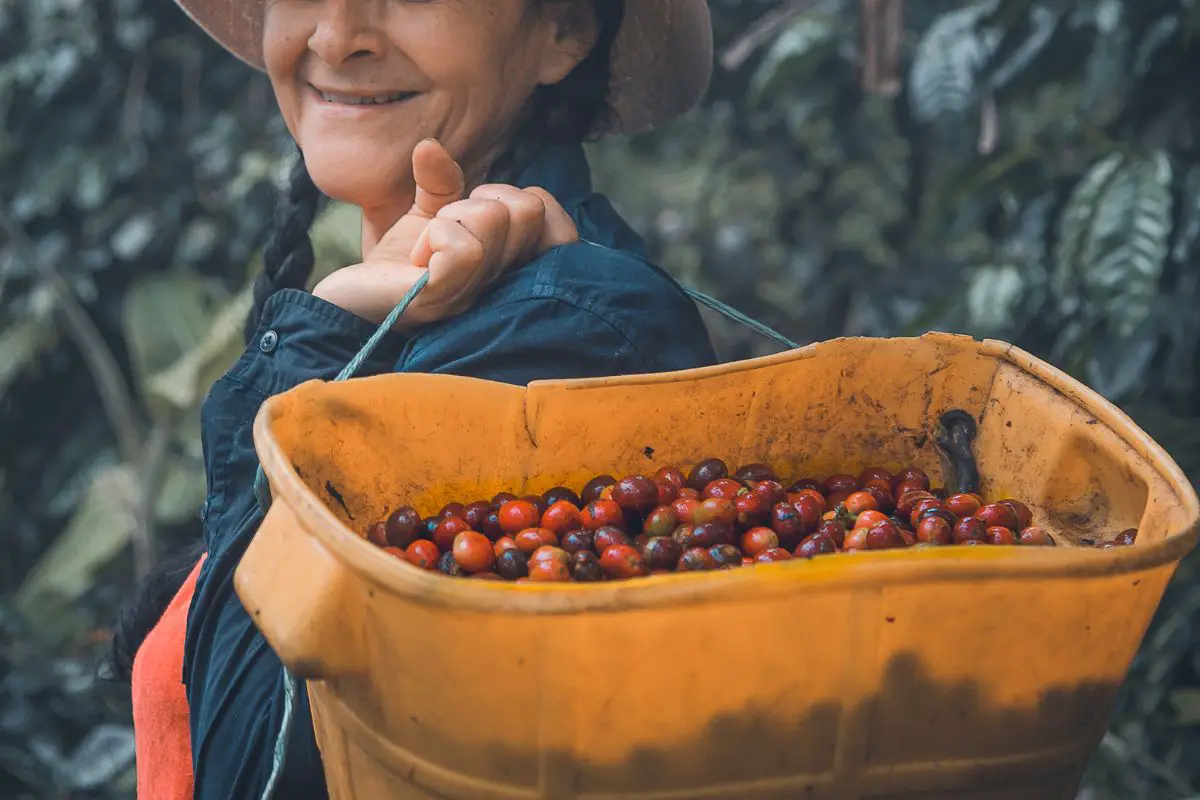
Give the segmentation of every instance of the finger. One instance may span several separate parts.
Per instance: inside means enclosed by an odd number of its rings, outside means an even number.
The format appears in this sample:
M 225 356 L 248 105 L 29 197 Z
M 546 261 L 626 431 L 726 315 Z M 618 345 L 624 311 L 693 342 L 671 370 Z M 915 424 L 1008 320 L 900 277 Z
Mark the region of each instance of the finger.
M 418 297 L 423 313 L 437 315 L 448 313 L 469 303 L 486 281 L 480 268 L 485 262 L 485 249 L 483 243 L 463 225 L 456 220 L 438 218 L 429 222 L 428 237 L 432 251 L 429 261 L 430 283 Z
M 438 218 L 430 221 L 427 231 L 431 255 L 429 261 L 430 287 L 442 292 L 452 283 L 469 282 L 484 263 L 487 255 L 484 243 L 471 231 L 457 220 Z
M 524 190 L 542 200 L 544 208 L 544 218 L 542 234 L 537 246 L 537 254 L 541 254 L 554 247 L 579 241 L 578 229 L 571 217 L 551 193 L 539 187 L 531 187 Z
M 417 241 L 409 255 L 409 262 L 413 265 L 418 267 L 427 268 L 433 252 L 429 244 L 428 233 L 429 235 L 428 223 L 419 235 Z
M 464 191 L 465 181 L 462 169 L 441 143 L 433 139 L 426 139 L 418 143 L 413 153 L 413 172 L 415 184 L 414 204 L 410 214 L 431 219 L 445 206 L 461 199 Z
M 501 271 L 512 263 L 504 256 L 510 228 L 510 216 L 507 208 L 502 202 L 486 199 L 467 199 L 443 208 L 436 219 L 453 221 L 473 235 L 483 248 L 482 261 L 471 267 L 486 275 Z M 430 231 L 431 250 L 436 251 Z
M 490 184 L 476 188 L 471 195 L 471 199 L 490 199 L 502 203 L 506 209 L 508 217 L 508 230 L 504 248 L 500 259 L 502 267 L 522 266 L 536 257 L 538 244 L 542 235 L 545 215 L 545 204 L 540 197 L 508 185 Z
M 473 232 L 480 241 L 486 245 L 487 257 L 504 264 L 508 263 L 503 253 L 508 235 L 509 213 L 504 205 L 474 195 L 469 200 L 460 200 L 443 207 L 436 216 L 440 218 L 457 221 Z M 428 225 L 422 231 L 409 256 L 409 261 L 416 266 L 427 266 L 435 250 L 430 241 Z
M 422 241 L 426 224 L 441 208 L 460 199 L 464 190 L 464 180 L 462 171 L 442 145 L 432 138 L 420 142 L 414 150 L 412 159 L 415 185 L 414 202 L 411 208 L 385 232 L 373 251 L 364 255 L 374 261 L 409 261 L 423 266 L 427 264 L 428 252 Z M 412 257 L 418 249 L 424 256 L 418 260 Z

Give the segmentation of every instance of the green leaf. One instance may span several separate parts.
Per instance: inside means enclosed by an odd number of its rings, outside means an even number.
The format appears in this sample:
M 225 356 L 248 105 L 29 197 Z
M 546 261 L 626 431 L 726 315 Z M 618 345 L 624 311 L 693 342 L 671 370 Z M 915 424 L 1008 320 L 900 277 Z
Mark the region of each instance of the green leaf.
M 1059 11 L 1039 4 L 1031 6 L 1028 10 L 1030 34 L 1022 41 L 993 68 L 989 77 L 989 85 L 994 89 L 1000 89 L 1025 73 L 1032 63 L 1046 48 L 1059 28 L 1063 18 Z
M 1004 337 L 1013 331 L 1013 323 L 1018 317 L 1026 291 L 1026 281 L 1019 268 L 1011 264 L 979 266 L 970 275 L 966 298 L 971 333 L 980 336 Z
M 1129 161 L 1116 174 L 1098 204 L 1082 255 L 1084 268 L 1082 275 L 1083 289 L 1100 310 L 1117 336 L 1130 336 L 1147 318 L 1158 292 L 1160 280 L 1169 249 L 1172 230 L 1172 166 L 1168 156 L 1160 150 L 1149 157 Z
M 1180 20 L 1177 15 L 1171 14 L 1155 20 L 1139 41 L 1134 57 L 1134 74 L 1139 77 L 1145 76 L 1149 72 L 1158 53 L 1166 45 L 1172 42 L 1180 27 Z
M 930 27 L 917 45 L 909 75 L 909 94 L 912 113 L 919 122 L 931 122 L 942 116 L 956 117 L 968 110 L 975 100 L 977 80 L 980 70 L 999 42 L 999 35 L 995 31 L 979 30 L 980 21 L 995 10 L 996 0 L 987 0 L 941 15 Z
M 197 510 L 205 499 L 207 488 L 205 471 L 202 462 L 197 459 L 176 456 L 169 457 L 163 468 L 162 480 L 154 506 L 156 522 L 168 525 L 179 525 L 195 517 Z
M 1123 161 L 1123 157 L 1117 152 L 1094 164 L 1074 188 L 1059 218 L 1058 233 L 1054 256 L 1055 269 L 1052 286 L 1061 299 L 1071 295 L 1078 284 L 1091 234 L 1093 221 L 1105 192 Z
M 1145 319 L 1136 331 L 1126 334 L 1108 334 L 1100 336 L 1089 350 L 1085 374 L 1088 385 L 1113 402 L 1124 402 L 1137 395 L 1146 385 L 1146 373 L 1158 348 L 1158 327 L 1153 319 Z
M 29 317 L 11 324 L 0 332 L 0 397 L 2 397 L 10 384 L 20 373 L 60 339 L 61 332 L 50 318 Z
M 838 44 L 838 19 L 835 13 L 814 10 L 799 15 L 772 43 L 750 80 L 750 103 L 757 103 L 786 85 L 795 89 L 799 82 L 809 77 L 817 67 Z
M 135 475 L 131 469 L 124 465 L 105 469 L 96 474 L 78 508 L 65 529 L 27 576 L 15 596 L 16 607 L 28 618 L 36 622 L 43 608 L 73 601 L 83 595 L 93 585 L 95 572 L 121 553 L 130 542 L 136 524 L 134 512 L 138 494 Z
M 1128 24 L 1121 24 L 1126 11 L 1119 0 L 1098 0 L 1092 3 L 1080 4 L 1091 13 L 1090 23 L 1095 28 L 1094 44 L 1087 54 L 1080 103 L 1088 112 L 1093 124 L 1104 125 L 1116 119 L 1124 105 L 1130 86 L 1130 33 Z
M 131 356 L 135 375 L 143 399 L 153 407 L 154 392 L 149 383 L 155 374 L 171 366 L 197 348 L 210 333 L 219 308 L 230 309 L 225 296 L 195 272 L 180 270 L 175 272 L 149 275 L 139 280 L 131 288 L 125 302 L 123 320 L 124 333 Z
M 214 381 L 229 368 L 244 349 L 242 333 L 243 325 L 252 304 L 252 287 L 248 285 L 239 294 L 228 300 L 214 316 L 207 319 L 201 332 L 193 337 L 189 347 L 170 364 L 146 378 L 144 388 L 146 400 L 153 407 L 165 410 L 187 411 L 195 408 Z
M 1178 726 L 1200 726 L 1200 688 L 1178 688 L 1170 693 L 1169 700 L 1174 709 L 1176 717 L 1175 721 Z
M 1172 247 L 1172 258 L 1179 263 L 1187 263 L 1193 256 L 1193 251 L 1200 237 L 1200 166 L 1192 166 L 1184 176 L 1181 195 L 1185 203 Z

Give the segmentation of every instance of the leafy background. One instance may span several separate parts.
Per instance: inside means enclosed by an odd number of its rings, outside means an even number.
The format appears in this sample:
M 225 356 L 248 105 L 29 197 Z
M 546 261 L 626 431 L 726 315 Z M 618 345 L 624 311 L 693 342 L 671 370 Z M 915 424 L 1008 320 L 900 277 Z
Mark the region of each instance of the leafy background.
M 690 117 L 651 135 L 591 147 L 596 179 L 674 274 L 803 342 L 850 334 L 902 335 L 940 329 L 1008 340 L 1064 368 L 1125 408 L 1194 478 L 1200 475 L 1199 374 L 1200 122 L 1200 3 L 1195 0 L 740 0 L 714 0 L 720 66 L 706 104 Z M 0 2 L 0 385 L 0 784 L 12 798 L 131 797 L 133 773 L 128 697 L 95 677 L 109 619 L 137 572 L 199 531 L 195 511 L 205 491 L 195 412 L 208 386 L 239 351 L 240 321 L 288 148 L 266 84 L 195 31 L 173 4 L 146 0 Z M 1200 797 L 1200 578 L 1194 556 L 1180 567 L 1132 669 L 1080 794 L 1088 799 Z M 317 226 L 318 260 L 325 270 L 357 260 L 356 213 L 333 204 Z M 711 328 L 726 359 L 762 354 L 771 345 L 714 317 Z

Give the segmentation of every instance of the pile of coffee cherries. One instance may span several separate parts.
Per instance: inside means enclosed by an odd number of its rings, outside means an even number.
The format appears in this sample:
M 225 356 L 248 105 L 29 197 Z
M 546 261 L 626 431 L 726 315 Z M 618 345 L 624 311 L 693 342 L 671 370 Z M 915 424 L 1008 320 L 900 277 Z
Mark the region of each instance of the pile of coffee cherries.
M 626 579 L 667 572 L 715 570 L 836 553 L 914 547 L 996 545 L 1052 546 L 1056 543 L 1046 531 L 1032 525 L 1032 513 L 1024 503 L 1010 498 L 987 504 L 978 494 L 952 494 L 931 487 L 927 473 L 912 466 L 895 474 L 872 466 L 856 475 L 839 474 L 784 483 L 766 464 L 751 464 L 732 472 L 720 459 L 708 459 L 686 472 L 667 466 L 652 475 L 596 476 L 577 494 L 566 486 L 523 497 L 504 492 L 489 500 L 448 504 L 435 515 L 424 517 L 411 507 L 403 506 L 369 528 L 367 538 L 393 556 L 421 569 L 484 580 L 580 582 Z M 1137 530 L 1126 530 L 1101 547 L 1132 545 Z

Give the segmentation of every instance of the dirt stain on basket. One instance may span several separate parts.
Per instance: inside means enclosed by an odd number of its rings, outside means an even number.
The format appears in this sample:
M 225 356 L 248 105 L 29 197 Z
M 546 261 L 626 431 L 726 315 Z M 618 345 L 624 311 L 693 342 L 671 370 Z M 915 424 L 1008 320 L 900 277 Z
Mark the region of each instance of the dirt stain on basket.
M 915 653 L 900 653 L 887 662 L 872 693 L 851 706 L 832 699 L 815 704 L 796 716 L 781 720 L 775 713 L 758 707 L 727 709 L 685 739 L 655 747 L 635 743 L 621 760 L 590 759 L 550 745 L 544 751 L 516 747 L 508 742 L 480 742 L 422 727 L 420 755 L 450 752 L 470 763 L 498 787 L 510 791 L 540 783 L 543 797 L 688 796 L 699 773 L 723 776 L 723 795 L 787 800 L 806 796 L 835 776 L 839 741 L 846 740 L 875 776 L 900 765 L 915 768 L 889 786 L 888 800 L 971 798 L 1042 798 L 1062 796 L 1055 788 L 1071 779 L 1078 765 L 1076 754 L 1088 752 L 1101 737 L 1115 684 L 1088 681 L 1051 687 L 1030 704 L 998 704 L 985 684 L 974 680 L 947 680 L 930 671 Z M 973 769 L 962 765 L 985 754 L 1034 753 L 1066 745 L 1071 752 L 1035 770 L 1016 768 L 1007 763 L 989 764 L 986 757 Z M 428 774 L 417 768 L 408 779 L 437 796 L 456 794 L 444 780 L 446 773 Z M 623 702 L 618 692 L 595 703 L 596 710 Z M 944 760 L 948 769 L 934 768 Z
M 376 422 L 374 417 L 360 406 L 344 400 L 336 395 L 330 395 L 325 398 L 324 413 L 327 417 L 343 421 L 369 425 Z

